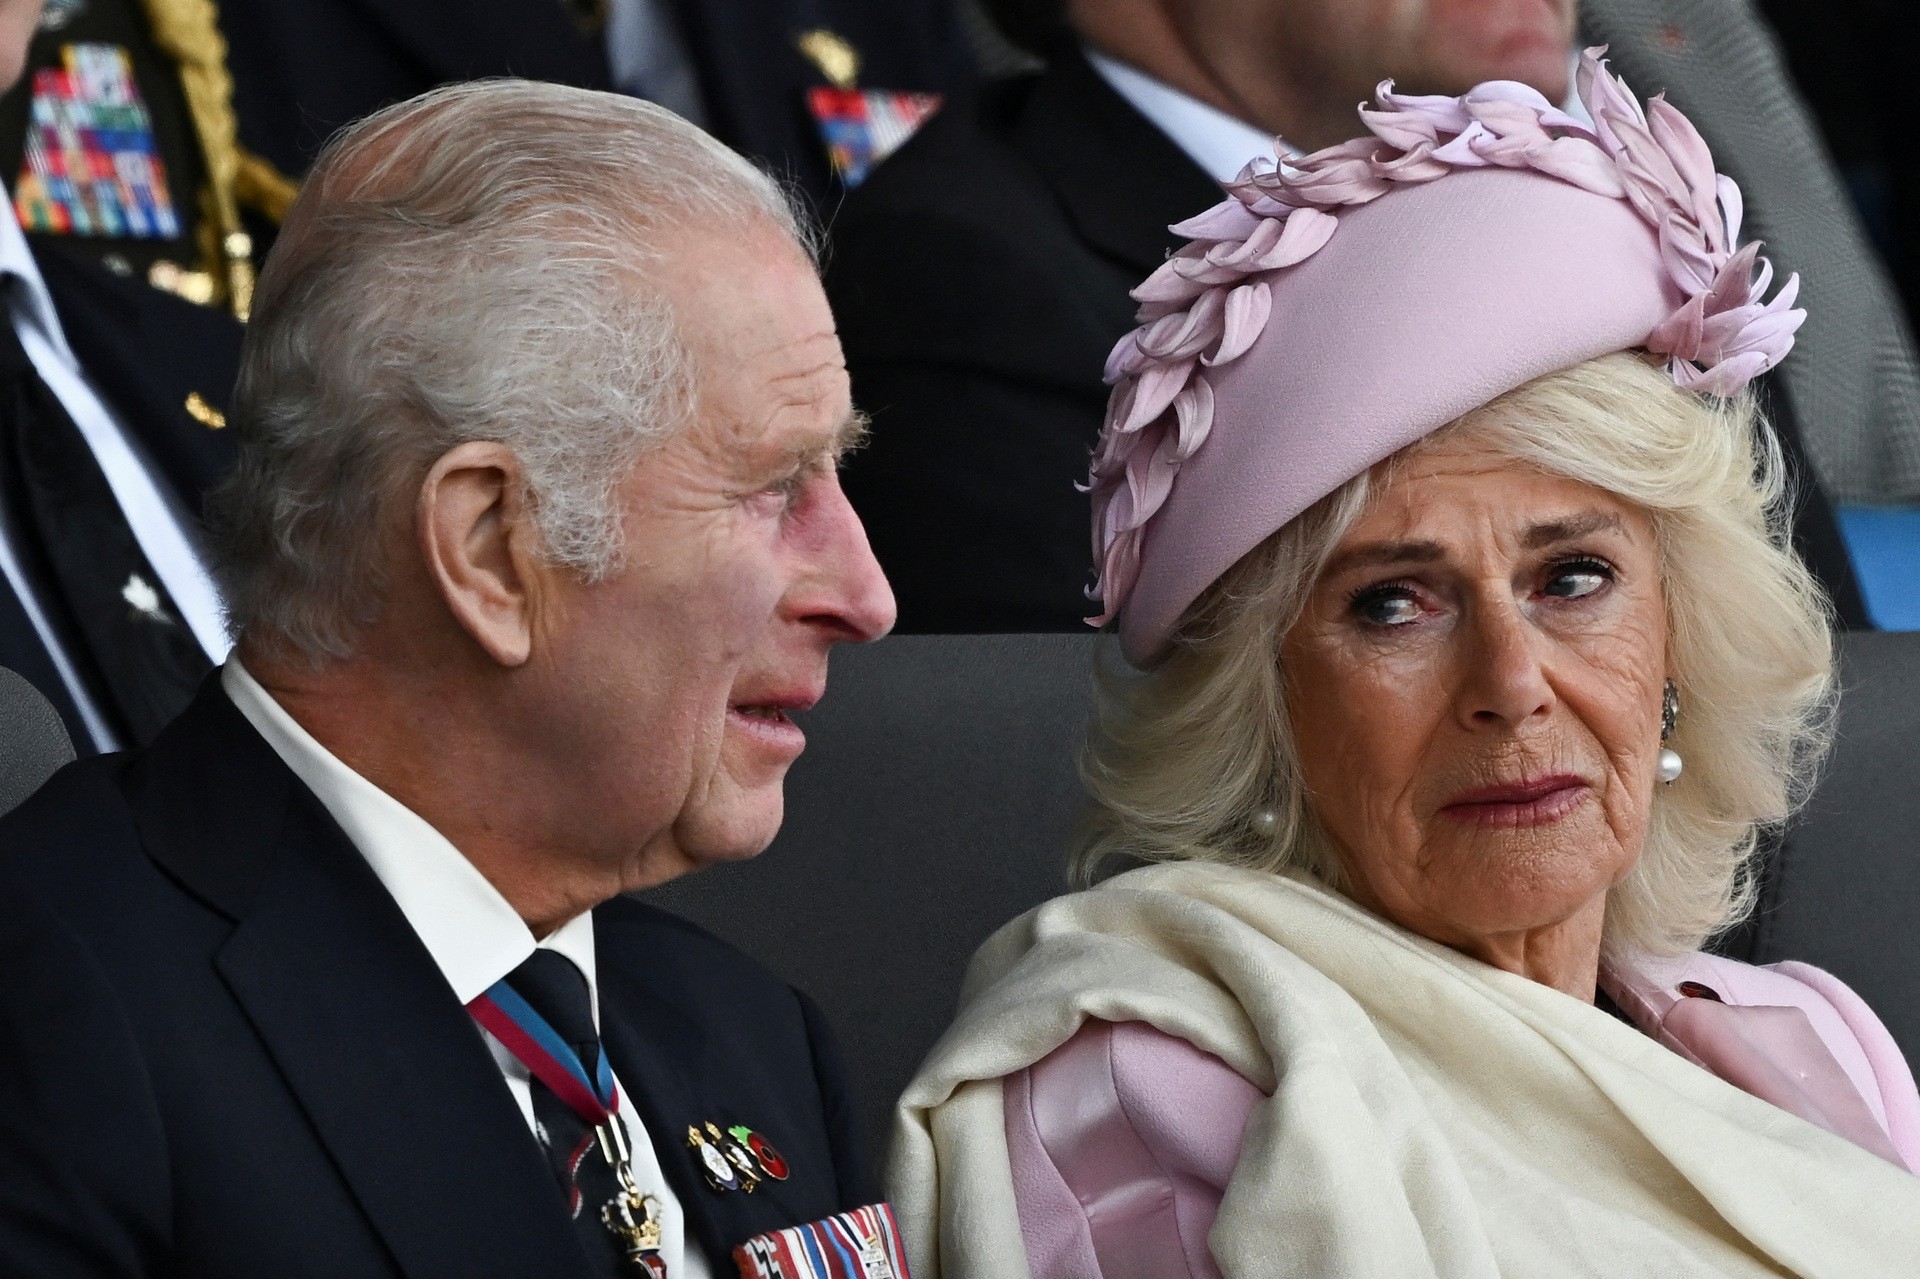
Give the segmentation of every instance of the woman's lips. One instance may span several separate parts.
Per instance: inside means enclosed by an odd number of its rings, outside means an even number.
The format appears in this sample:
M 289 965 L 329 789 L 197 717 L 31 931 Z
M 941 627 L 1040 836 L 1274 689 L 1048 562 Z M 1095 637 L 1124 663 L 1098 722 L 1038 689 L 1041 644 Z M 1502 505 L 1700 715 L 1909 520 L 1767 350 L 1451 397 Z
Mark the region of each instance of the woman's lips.
M 1584 779 L 1571 775 L 1554 775 L 1461 792 L 1440 809 L 1441 813 L 1455 821 L 1475 826 L 1522 827 L 1550 824 L 1561 819 L 1584 801 L 1591 789 Z

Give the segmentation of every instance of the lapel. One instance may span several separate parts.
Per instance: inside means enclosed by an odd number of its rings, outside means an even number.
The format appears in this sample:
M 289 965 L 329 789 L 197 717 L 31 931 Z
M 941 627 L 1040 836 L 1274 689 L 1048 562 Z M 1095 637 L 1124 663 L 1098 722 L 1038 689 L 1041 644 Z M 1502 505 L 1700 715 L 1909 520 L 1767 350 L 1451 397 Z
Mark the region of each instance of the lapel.
M 1166 229 L 1222 200 L 1223 190 L 1163 133 L 1112 90 L 1078 51 L 1063 51 L 1038 79 L 1013 138 L 1055 192 L 1084 240 L 1144 279 L 1182 242 Z
M 189 708 L 131 767 L 127 785 L 149 854 L 190 891 L 237 923 L 215 963 L 370 1222 L 407 1276 L 482 1274 L 586 1275 L 586 1263 L 545 1165 L 481 1037 L 392 899 L 315 798 L 294 778 L 219 689 L 216 672 Z
M 431 82 L 463 80 L 482 75 L 513 75 L 599 89 L 611 88 L 611 76 L 601 41 L 582 33 L 557 0 L 346 0 L 431 73 Z
M 687 1128 L 710 1121 L 723 1124 L 742 1121 L 725 1099 L 700 1085 L 715 1073 L 701 1068 L 706 1056 L 706 1035 L 698 1020 L 628 972 L 634 956 L 609 954 L 604 940 L 612 930 L 596 927 L 602 1039 L 610 1063 L 653 1142 L 664 1173 L 683 1206 L 690 1231 L 707 1256 L 715 1274 L 732 1272 L 731 1247 L 766 1229 L 807 1221 L 820 1212 L 795 1199 L 787 1183 L 764 1180 L 750 1196 L 737 1191 L 716 1192 L 703 1180 L 697 1155 L 686 1143 Z

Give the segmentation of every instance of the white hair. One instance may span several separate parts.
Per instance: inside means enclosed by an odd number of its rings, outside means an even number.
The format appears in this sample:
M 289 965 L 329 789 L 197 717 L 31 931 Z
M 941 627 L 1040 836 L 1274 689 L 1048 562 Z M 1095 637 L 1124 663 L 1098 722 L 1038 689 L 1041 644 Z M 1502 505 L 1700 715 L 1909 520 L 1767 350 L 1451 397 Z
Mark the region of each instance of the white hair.
M 765 173 L 660 106 L 618 95 L 511 79 L 444 87 L 373 115 L 336 135 L 318 160 L 261 274 L 230 417 L 240 440 L 238 469 L 208 502 L 216 562 L 235 633 L 317 663 L 347 655 L 382 605 L 386 580 L 383 547 L 393 512 L 439 455 L 468 440 L 498 441 L 515 452 L 547 557 L 595 580 L 618 566 L 623 543 L 611 491 L 644 449 L 668 437 L 694 413 L 694 374 L 668 298 L 650 272 L 690 229 L 726 233 L 765 223 L 815 258 L 813 234 L 794 203 Z
M 1347 882 L 1335 848 L 1315 818 L 1300 772 L 1287 706 L 1281 645 L 1335 548 L 1400 460 L 1442 438 L 1468 438 L 1517 462 L 1619 495 L 1650 513 L 1659 545 L 1670 669 L 1684 710 L 1671 743 L 1687 762 L 1682 780 L 1657 792 L 1645 845 L 1632 871 L 1610 892 L 1603 933 L 1608 952 L 1681 953 L 1743 918 L 1754 894 L 1750 866 L 1761 830 L 1781 824 L 1804 798 L 1829 744 L 1833 685 L 1829 603 L 1788 544 L 1790 501 L 1779 446 L 1749 397 L 1726 403 L 1684 392 L 1637 354 L 1621 352 L 1548 375 L 1495 400 L 1353 480 L 1261 543 L 1205 593 L 1182 620 L 1168 660 L 1148 675 L 1103 674 L 1100 724 L 1082 765 L 1095 804 L 1075 868 L 1084 880 L 1110 859 L 1221 861 L 1270 871 L 1300 866 L 1339 889 Z M 1265 810 L 1279 819 L 1272 827 L 1255 818 Z

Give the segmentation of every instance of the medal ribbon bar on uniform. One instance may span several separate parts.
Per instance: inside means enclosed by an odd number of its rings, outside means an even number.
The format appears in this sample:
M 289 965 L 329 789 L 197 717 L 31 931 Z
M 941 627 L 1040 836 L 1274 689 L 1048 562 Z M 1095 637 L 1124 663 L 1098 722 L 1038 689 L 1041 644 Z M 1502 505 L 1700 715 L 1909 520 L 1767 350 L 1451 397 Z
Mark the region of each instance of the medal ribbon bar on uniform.
M 809 1223 L 757 1236 L 736 1248 L 733 1255 L 741 1279 L 910 1279 L 896 1223 L 889 1205 L 883 1202 Z
M 592 1080 L 576 1052 L 562 1039 L 552 1026 L 503 979 L 467 1004 L 468 1013 L 589 1126 L 597 1129 L 618 1113 L 619 1099 L 604 1049 L 598 1055 Z

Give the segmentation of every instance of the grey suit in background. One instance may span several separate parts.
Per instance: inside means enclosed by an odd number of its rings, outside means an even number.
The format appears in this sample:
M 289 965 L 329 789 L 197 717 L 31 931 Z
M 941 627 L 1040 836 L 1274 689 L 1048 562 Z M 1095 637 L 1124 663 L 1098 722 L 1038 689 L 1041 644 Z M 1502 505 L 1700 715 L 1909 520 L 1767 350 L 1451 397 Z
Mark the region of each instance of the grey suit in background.
M 1612 68 L 1643 96 L 1664 92 L 1701 130 L 1722 170 L 1739 182 L 1746 200 L 1745 238 L 1762 240 L 1781 277 L 1798 271 L 1802 277 L 1801 303 L 1809 313 L 1795 352 L 1779 369 L 1806 455 L 1835 503 L 1920 503 L 1920 369 L 1905 316 L 1785 64 L 1775 35 L 1748 0 L 1580 0 L 1582 34 L 1592 43 L 1607 44 Z

